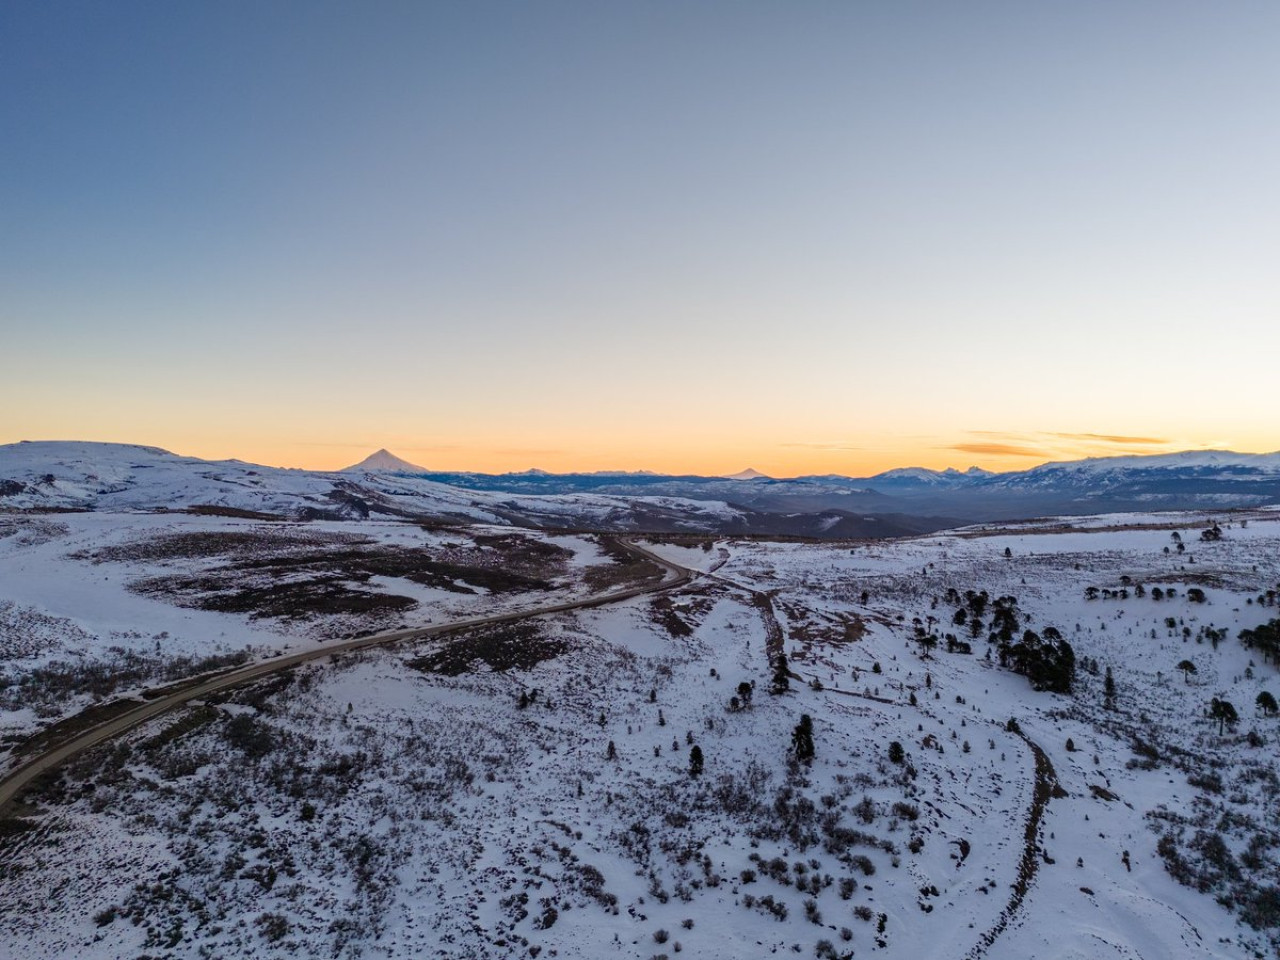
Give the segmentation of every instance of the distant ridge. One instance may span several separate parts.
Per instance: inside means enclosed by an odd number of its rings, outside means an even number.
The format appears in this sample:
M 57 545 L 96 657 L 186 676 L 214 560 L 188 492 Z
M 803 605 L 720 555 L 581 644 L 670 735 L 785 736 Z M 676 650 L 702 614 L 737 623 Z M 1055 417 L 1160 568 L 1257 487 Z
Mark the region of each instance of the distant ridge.
M 752 468 L 748 468 L 735 474 L 729 475 L 724 478 L 730 480 L 743 481 L 759 479 L 771 479 L 766 475 Z
M 425 468 L 411 463 L 395 455 L 384 448 L 377 451 L 358 463 L 345 468 L 341 472 L 384 473 L 413 473 L 417 474 L 430 472 Z

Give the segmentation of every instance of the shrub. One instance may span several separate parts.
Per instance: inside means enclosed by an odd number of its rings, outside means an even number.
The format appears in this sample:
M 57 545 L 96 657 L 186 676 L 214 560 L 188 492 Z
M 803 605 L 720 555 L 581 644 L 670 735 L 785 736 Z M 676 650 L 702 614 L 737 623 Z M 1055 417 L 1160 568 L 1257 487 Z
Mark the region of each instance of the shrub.
M 894 815 L 902 819 L 912 822 L 916 821 L 919 817 L 919 810 L 917 806 L 901 801 L 893 803 L 892 811 Z

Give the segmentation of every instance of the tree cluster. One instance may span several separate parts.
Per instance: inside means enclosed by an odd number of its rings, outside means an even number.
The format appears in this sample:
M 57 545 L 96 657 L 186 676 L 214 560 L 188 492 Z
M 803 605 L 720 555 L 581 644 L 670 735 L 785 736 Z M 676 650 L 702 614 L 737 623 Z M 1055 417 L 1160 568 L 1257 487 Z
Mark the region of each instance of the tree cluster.
M 1013 642 L 1001 641 L 999 652 L 1001 663 L 1016 672 L 1027 677 L 1035 690 L 1070 694 L 1075 676 L 1075 656 L 1072 647 L 1054 626 L 1046 627 L 1042 635 L 1030 630 L 1025 631 L 1020 640 Z
M 1259 651 L 1267 662 L 1275 662 L 1280 661 L 1280 617 L 1251 629 L 1242 630 L 1239 635 L 1239 639 L 1247 649 Z

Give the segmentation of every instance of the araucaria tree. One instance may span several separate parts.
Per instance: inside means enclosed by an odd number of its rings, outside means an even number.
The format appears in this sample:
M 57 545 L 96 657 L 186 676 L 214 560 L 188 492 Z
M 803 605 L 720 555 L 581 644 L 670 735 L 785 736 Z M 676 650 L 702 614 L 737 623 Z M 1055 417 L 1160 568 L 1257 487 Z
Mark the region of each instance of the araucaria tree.
M 1239 638 L 1246 649 L 1257 650 L 1261 653 L 1265 661 L 1270 662 L 1280 661 L 1280 617 L 1251 629 L 1245 629 L 1240 632 Z
M 810 715 L 803 714 L 792 735 L 792 750 L 797 760 L 807 763 L 812 761 L 815 755 L 815 749 L 813 735 L 813 724 Z
M 1255 702 L 1257 707 L 1264 715 L 1269 716 L 1277 712 L 1280 708 L 1275 697 L 1268 691 L 1263 691 L 1258 694 Z
M 784 652 L 779 652 L 775 663 L 771 686 L 771 693 L 780 694 L 789 690 L 789 666 Z
M 1233 726 L 1237 723 L 1239 718 L 1236 710 L 1230 702 L 1224 699 L 1212 698 L 1209 712 L 1210 718 L 1219 721 L 1219 736 L 1223 733 L 1225 726 Z
M 1021 639 L 1016 642 L 1000 641 L 999 653 L 1002 664 L 1027 677 L 1035 690 L 1071 694 L 1075 676 L 1075 656 L 1072 647 L 1055 627 L 1050 626 L 1045 628 L 1042 636 L 1030 630 L 1025 631 Z
M 1188 659 L 1184 659 L 1177 664 L 1176 668 L 1184 673 L 1184 682 L 1189 684 L 1189 676 L 1197 673 L 1197 669 L 1194 663 Z

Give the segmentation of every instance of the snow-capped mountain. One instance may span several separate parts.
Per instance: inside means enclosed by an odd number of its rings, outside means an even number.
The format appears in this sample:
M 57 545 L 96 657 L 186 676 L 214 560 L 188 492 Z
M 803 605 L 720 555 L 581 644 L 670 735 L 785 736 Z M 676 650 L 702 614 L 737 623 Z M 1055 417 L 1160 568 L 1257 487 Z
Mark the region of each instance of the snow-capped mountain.
M 884 472 L 864 481 L 868 487 L 874 489 L 905 488 L 951 488 L 981 481 L 994 476 L 991 472 L 973 466 L 964 471 L 953 468 L 937 471 L 919 467 L 899 468 Z
M 747 481 L 759 479 L 771 479 L 766 475 L 752 468 L 749 467 L 735 474 L 729 475 L 723 479 L 738 481 Z
M 1023 486 L 1083 486 L 1098 487 L 1155 480 L 1195 481 L 1246 480 L 1270 481 L 1280 478 L 1280 452 L 1267 454 L 1244 454 L 1225 451 L 1190 451 L 1178 453 L 1148 456 L 1128 456 L 1048 463 L 1019 473 L 987 476 L 986 482 L 1010 487 Z
M 411 463 L 395 455 L 384 448 L 377 451 L 358 463 L 346 468 L 340 472 L 353 473 L 405 473 L 418 474 L 430 472 L 425 468 Z

